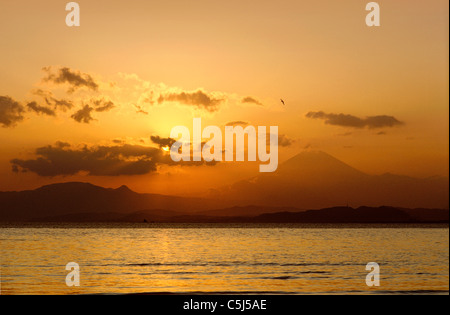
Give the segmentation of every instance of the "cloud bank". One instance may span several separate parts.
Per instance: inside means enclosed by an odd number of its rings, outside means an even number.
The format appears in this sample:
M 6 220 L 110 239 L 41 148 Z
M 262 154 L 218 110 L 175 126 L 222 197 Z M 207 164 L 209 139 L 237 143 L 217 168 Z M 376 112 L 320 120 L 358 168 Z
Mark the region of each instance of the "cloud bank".
M 142 175 L 158 171 L 157 170 L 158 165 L 183 166 L 197 166 L 204 165 L 206 162 L 191 162 L 177 163 L 172 161 L 169 154 L 158 148 L 138 145 L 126 144 L 122 143 L 118 145 L 104 146 L 88 146 L 76 147 L 64 142 L 58 142 L 54 145 L 37 148 L 34 153 L 37 156 L 33 159 L 14 159 L 10 161 L 13 172 L 33 172 L 42 177 L 69 176 L 84 172 L 91 176 L 124 176 Z M 154 141 L 163 144 L 170 139 L 165 139 L 155 136 Z

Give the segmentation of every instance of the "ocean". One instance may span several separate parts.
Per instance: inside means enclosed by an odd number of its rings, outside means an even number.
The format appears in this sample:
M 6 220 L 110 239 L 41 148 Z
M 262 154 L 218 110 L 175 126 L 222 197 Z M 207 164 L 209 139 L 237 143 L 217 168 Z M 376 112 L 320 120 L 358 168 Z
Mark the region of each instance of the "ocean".
M 2 224 L 0 229 L 1 259 L 1 294 L 143 294 L 176 293 L 183 294 L 387 294 L 449 294 L 449 225 L 352 225 L 232 224 L 19 224 L 12 225 Z M 380 287 L 368 287 L 366 283 L 368 272 L 365 265 L 373 261 L 380 265 Z M 66 285 L 66 264 L 73 262 L 79 265 L 80 287 L 70 287 Z

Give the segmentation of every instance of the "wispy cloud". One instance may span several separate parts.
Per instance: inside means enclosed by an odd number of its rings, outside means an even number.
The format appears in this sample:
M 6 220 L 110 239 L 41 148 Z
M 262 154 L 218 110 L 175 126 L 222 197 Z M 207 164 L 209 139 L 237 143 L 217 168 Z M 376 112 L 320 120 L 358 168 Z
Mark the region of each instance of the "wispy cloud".
M 47 107 L 41 106 L 39 105 L 35 102 L 31 102 L 27 104 L 27 108 L 35 112 L 35 113 L 42 114 L 50 116 L 56 116 L 56 115 L 55 111 Z
M 103 98 L 101 99 L 91 100 L 91 103 L 94 105 L 96 113 L 97 112 L 105 112 L 109 111 L 114 108 L 115 108 L 115 104 L 111 101 Z
M 225 125 L 228 126 L 245 126 L 249 125 L 249 123 L 245 121 L 231 121 L 233 122 L 229 122 Z
M 211 94 L 209 94 L 201 90 L 194 92 L 189 92 L 171 93 L 163 94 L 158 98 L 158 103 L 171 102 L 177 102 L 181 104 L 192 106 L 199 108 L 204 109 L 210 112 L 214 112 L 218 110 L 221 103 L 224 102 L 224 99 L 217 98 Z
M 52 67 L 44 67 L 43 70 L 46 74 L 46 77 L 42 78 L 44 82 L 51 82 L 58 85 L 61 84 L 65 84 L 69 85 L 68 93 L 72 93 L 78 89 L 84 87 L 94 91 L 97 91 L 99 87 L 98 83 L 95 81 L 91 75 L 81 72 L 77 70 L 73 70 L 67 67 L 62 67 L 58 69 L 54 72 Z
M 394 117 L 385 115 L 375 116 L 371 116 L 364 118 L 357 117 L 352 115 L 345 114 L 341 114 L 325 113 L 321 111 L 316 112 L 310 112 L 306 114 L 307 118 L 324 120 L 325 124 L 344 127 L 357 128 L 361 129 L 366 127 L 371 129 L 400 126 L 405 124 Z
M 156 84 L 140 79 L 137 75 L 120 73 L 115 77 L 116 81 L 102 81 L 99 76 L 66 67 L 56 66 L 43 67 L 44 74 L 41 80 L 30 92 L 30 98 L 21 103 L 6 96 L 2 96 L 0 112 L 0 126 L 5 127 L 14 127 L 26 117 L 27 113 L 72 119 L 80 123 L 88 124 L 95 120 L 100 120 L 96 113 L 106 112 L 117 108 L 122 114 L 128 115 L 139 114 L 149 115 L 148 108 L 152 106 L 176 106 L 180 105 L 188 107 L 194 110 L 203 110 L 209 113 L 216 113 L 226 105 L 244 103 L 262 105 L 257 99 L 218 91 L 208 92 L 201 88 L 190 91 L 177 87 L 169 87 L 162 83 Z M 235 124 L 245 125 L 245 122 L 236 121 Z M 68 115 L 62 114 L 70 111 Z
M 48 91 L 40 89 L 36 89 L 32 91 L 32 94 L 39 96 L 44 100 L 48 106 L 53 106 L 55 111 L 59 109 L 63 111 L 69 110 L 70 109 L 74 106 L 73 102 L 68 100 L 55 98 L 55 97 L 51 91 Z
M 243 103 L 247 103 L 248 105 L 248 103 L 252 104 L 261 105 L 263 104 L 254 98 L 252 97 L 246 97 L 244 98 L 243 98 L 241 102 Z
M 136 113 L 141 114 L 148 115 L 149 113 L 143 109 L 143 107 L 138 105 L 134 105 L 136 109 Z

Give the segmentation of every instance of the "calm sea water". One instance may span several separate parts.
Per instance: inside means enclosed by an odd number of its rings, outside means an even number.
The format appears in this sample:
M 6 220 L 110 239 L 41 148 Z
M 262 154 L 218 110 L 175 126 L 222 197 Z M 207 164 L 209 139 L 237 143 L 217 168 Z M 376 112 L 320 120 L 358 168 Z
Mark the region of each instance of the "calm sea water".
M 107 294 L 171 292 L 176 293 L 205 293 L 342 294 L 417 294 L 424 293 L 449 294 L 449 227 L 405 226 L 374 226 L 260 225 L 61 225 L 2 226 L 0 230 L 1 250 L 1 294 Z M 366 287 L 366 265 L 370 262 L 377 262 L 381 267 L 381 286 L 377 288 Z M 66 286 L 65 279 L 68 272 L 64 268 L 69 261 L 80 264 L 81 286 L 76 288 Z

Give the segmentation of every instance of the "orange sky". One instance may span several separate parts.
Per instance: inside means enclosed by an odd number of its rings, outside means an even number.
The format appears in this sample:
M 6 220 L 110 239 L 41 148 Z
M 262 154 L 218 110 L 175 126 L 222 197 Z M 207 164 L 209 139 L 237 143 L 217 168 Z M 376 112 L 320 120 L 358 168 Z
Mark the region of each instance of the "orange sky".
M 0 2 L 0 37 L 2 41 L 0 52 L 0 97 L 7 96 L 24 107 L 23 119 L 10 126 L 0 126 L 0 191 L 34 188 L 47 183 L 75 180 L 87 181 L 109 187 L 126 184 L 136 191 L 182 194 L 202 191 L 256 175 L 259 163 L 225 163 L 216 166 L 184 167 L 163 166 L 158 171 L 136 176 L 87 176 L 85 172 L 72 176 L 39 176 L 31 171 L 15 173 L 11 171 L 11 159 L 36 160 L 35 149 L 55 144 L 58 140 L 71 144 L 73 148 L 119 145 L 117 140 L 140 146 L 157 146 L 150 141 L 150 136 L 168 137 L 173 126 L 181 125 L 192 126 L 193 117 L 202 117 L 204 125 L 214 124 L 223 127 L 231 121 L 244 121 L 256 126 L 277 125 L 290 144 L 280 148 L 280 162 L 307 148 L 322 150 L 367 173 L 373 174 L 392 173 L 423 177 L 448 174 L 449 149 L 448 38 L 448 0 L 414 1 L 379 1 L 382 16 L 380 28 L 368 28 L 365 23 L 365 1 L 353 0 L 338 1 L 326 0 L 315 1 L 181 0 L 78 1 L 81 8 L 81 28 L 70 28 L 65 25 L 65 1 L 50 0 L 30 1 L 17 0 Z M 350 115 L 364 123 L 367 117 L 380 116 L 392 117 L 403 124 L 372 129 L 370 123 L 358 128 L 306 117 L 309 112 Z M 34 100 L 38 106 L 49 108 L 38 89 L 58 100 L 70 101 L 73 107 L 65 111 L 60 106 L 53 116 L 32 112 L 26 105 Z M 78 86 L 72 94 L 70 82 L 56 82 L 62 68 L 85 79 L 91 78 L 97 87 Z M 200 90 L 212 103 L 187 104 L 180 99 L 169 101 L 171 95 L 191 95 Z M 92 106 L 92 119 L 86 124 L 70 117 L 85 106 Z M 112 101 L 114 108 L 102 111 L 93 105 L 94 100 Z M 248 96 L 262 104 L 241 102 Z M 280 105 L 280 97 L 286 101 L 287 106 Z M 157 102 L 161 95 L 166 101 Z M 153 95 L 153 104 L 147 101 Z

